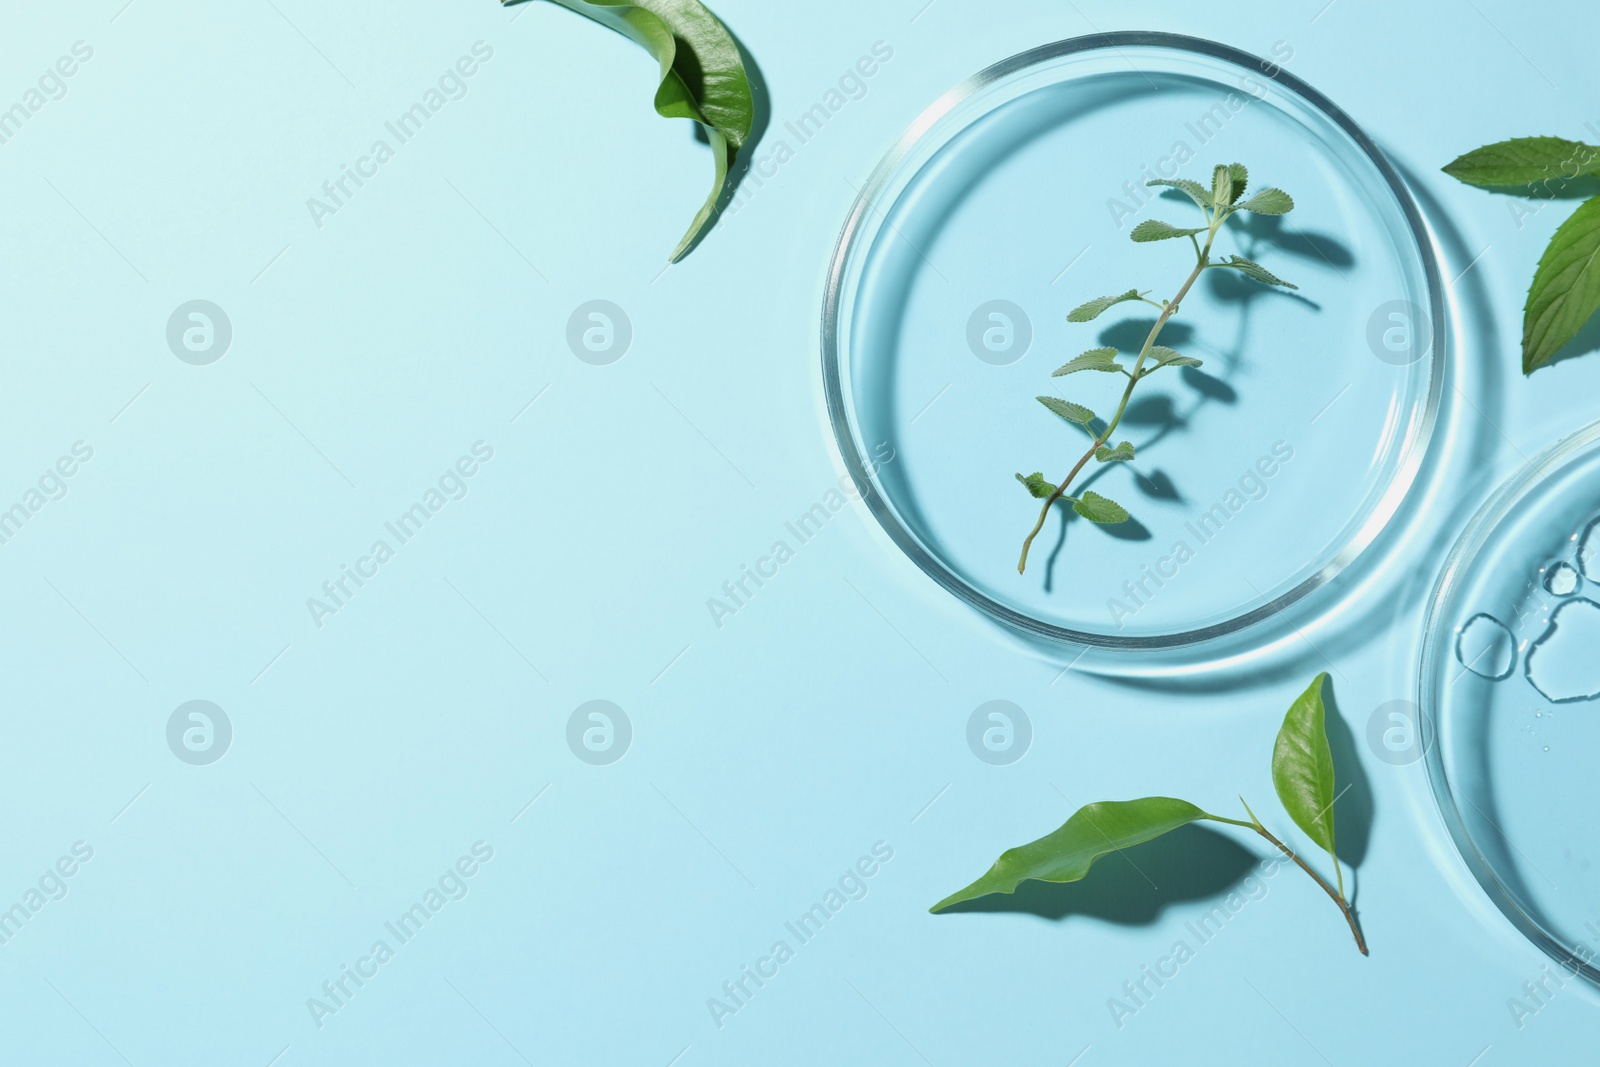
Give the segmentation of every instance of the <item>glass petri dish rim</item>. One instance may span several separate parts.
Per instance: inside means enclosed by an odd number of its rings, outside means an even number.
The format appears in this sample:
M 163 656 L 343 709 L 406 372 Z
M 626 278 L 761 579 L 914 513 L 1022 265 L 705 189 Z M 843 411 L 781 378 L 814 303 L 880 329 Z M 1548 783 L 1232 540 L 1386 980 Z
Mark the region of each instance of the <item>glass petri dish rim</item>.
M 1600 985 L 1600 958 L 1587 962 L 1520 903 L 1518 897 L 1499 877 L 1467 827 L 1445 766 L 1439 724 L 1440 627 L 1447 627 L 1462 575 L 1500 524 L 1534 487 L 1553 471 L 1600 441 L 1600 419 L 1563 437 L 1502 484 L 1478 510 L 1447 557 L 1428 602 L 1416 693 L 1425 763 L 1433 796 L 1458 852 L 1487 895 L 1522 934 L 1574 974 L 1581 973 L 1589 981 Z M 1453 641 L 1444 641 L 1446 650 L 1454 647 Z
M 1259 56 L 1207 39 L 1158 31 L 1115 31 L 1065 39 L 1024 51 L 985 68 L 942 95 L 911 123 L 874 169 L 850 209 L 831 258 L 825 285 L 821 324 L 822 370 L 828 417 L 848 473 L 884 531 L 921 570 L 950 593 L 1007 626 L 1030 635 L 1065 644 L 1118 651 L 1152 651 L 1183 648 L 1223 638 L 1276 615 L 1334 579 L 1367 550 L 1392 519 L 1415 481 L 1438 419 L 1448 347 L 1445 296 L 1431 234 L 1404 181 L 1379 148 L 1350 116 L 1317 90 L 1280 67 L 1272 80 L 1309 104 L 1347 134 L 1377 170 L 1404 215 L 1423 268 L 1432 332 L 1428 389 L 1421 417 L 1414 422 L 1393 476 L 1365 520 L 1316 572 L 1266 603 L 1216 624 L 1174 633 L 1132 637 L 1073 630 L 1021 613 L 972 586 L 929 550 L 898 517 L 865 467 L 844 393 L 839 322 L 848 267 L 867 218 L 879 204 L 885 189 L 900 167 L 947 114 L 986 89 L 1028 69 L 1077 52 L 1124 47 L 1152 46 L 1193 53 L 1259 72 L 1274 66 Z

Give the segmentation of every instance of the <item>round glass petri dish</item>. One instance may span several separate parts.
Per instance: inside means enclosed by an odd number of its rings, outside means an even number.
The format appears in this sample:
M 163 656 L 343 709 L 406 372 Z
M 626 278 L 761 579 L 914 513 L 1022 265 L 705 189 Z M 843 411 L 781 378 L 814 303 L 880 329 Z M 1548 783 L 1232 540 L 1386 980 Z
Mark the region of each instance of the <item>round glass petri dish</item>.
M 822 324 L 824 385 L 830 417 L 845 464 L 892 541 L 944 588 L 1015 630 L 1056 641 L 1115 650 L 1170 650 L 1221 638 L 1268 618 L 1330 581 L 1372 545 L 1409 490 L 1433 431 L 1444 371 L 1445 304 L 1430 238 L 1410 195 L 1385 157 L 1343 112 L 1276 64 L 1209 41 L 1158 33 L 1108 33 L 1046 45 L 992 66 L 928 107 L 876 168 L 850 212 L 829 270 Z M 1089 465 L 1090 487 L 1127 508 L 1131 522 L 1097 527 L 1057 504 L 1019 575 L 1018 554 L 1041 509 L 1015 474 L 1061 479 L 1089 443 L 1083 431 L 1047 411 L 1034 398 L 1051 394 L 1110 414 L 1127 379 L 1093 372 L 1052 379 L 1054 368 L 1100 345 L 1136 353 L 1158 312 L 1144 303 L 1121 303 L 1090 324 L 1068 324 L 1066 312 L 1089 299 L 1134 288 L 1170 298 L 1196 261 L 1189 240 L 1133 244 L 1129 230 L 1145 218 L 1193 227 L 1201 213 L 1187 198 L 1145 185 L 1152 178 L 1191 177 L 1209 187 L 1214 164 L 1245 163 L 1252 189 L 1275 186 L 1291 191 L 1297 208 L 1285 217 L 1239 215 L 1218 238 L 1215 252 L 1245 256 L 1300 287 L 1293 291 L 1261 285 L 1229 271 L 1206 271 L 1159 339 L 1204 367 L 1165 370 L 1140 384 L 1117 436 L 1137 446 L 1134 462 Z
M 1600 422 L 1564 439 L 1521 471 L 1480 511 L 1447 559 L 1430 604 L 1419 679 L 1421 740 L 1434 793 L 1454 842 L 1486 893 L 1523 933 L 1556 959 L 1600 982 L 1600 839 L 1589 820 L 1600 805 L 1600 780 L 1593 772 L 1600 746 Z M 1402 763 L 1408 750 L 1403 725 L 1398 719 L 1392 748 Z

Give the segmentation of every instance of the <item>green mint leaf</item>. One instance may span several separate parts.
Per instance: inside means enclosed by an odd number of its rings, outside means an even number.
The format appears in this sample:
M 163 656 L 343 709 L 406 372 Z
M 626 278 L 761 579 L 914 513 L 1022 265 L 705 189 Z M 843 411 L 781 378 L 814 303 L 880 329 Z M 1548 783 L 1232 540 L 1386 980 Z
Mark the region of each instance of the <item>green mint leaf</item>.
M 1291 818 L 1310 839 L 1325 850 L 1336 862 L 1334 817 L 1335 775 L 1331 750 L 1326 736 L 1323 691 L 1329 676 L 1324 672 L 1317 676 L 1306 691 L 1293 702 L 1286 715 L 1276 741 L 1272 763 L 1272 774 L 1275 790 Z
M 1229 168 L 1232 184 L 1231 197 L 1233 202 L 1237 202 L 1244 192 L 1248 183 L 1248 169 L 1241 163 L 1230 163 Z
M 1097 417 L 1089 408 L 1051 396 L 1037 396 L 1037 400 L 1051 411 L 1066 420 L 1085 428 Z
M 1205 231 L 1205 227 L 1195 228 L 1180 228 L 1159 220 L 1146 220 L 1136 225 L 1130 233 L 1131 240 L 1142 243 L 1190 236 Z
M 1186 801 L 1164 797 L 1147 797 L 1135 800 L 1092 803 L 1079 809 L 1061 827 L 1039 840 L 1005 851 L 985 875 L 931 907 L 930 911 L 937 914 L 953 905 L 997 893 L 1011 894 L 1024 882 L 1030 880 L 1058 883 L 1076 882 L 1084 878 L 1099 858 L 1154 839 L 1193 822 L 1216 818 Z
M 1130 461 L 1135 458 L 1135 449 L 1131 442 L 1123 441 L 1113 449 L 1103 446 L 1098 447 L 1095 452 L 1095 459 L 1100 462 L 1119 462 Z
M 1189 366 L 1198 367 L 1203 365 L 1201 360 L 1185 356 L 1168 347 L 1156 345 L 1148 349 L 1147 358 L 1153 362 L 1152 370 L 1168 366 Z
M 1074 323 L 1091 321 L 1108 309 L 1118 303 L 1140 299 L 1141 294 L 1136 289 L 1131 289 L 1119 295 L 1101 297 L 1088 301 L 1074 309 L 1067 315 L 1067 320 Z
M 1288 193 L 1278 188 L 1270 187 L 1261 190 L 1248 199 L 1237 204 L 1235 209 L 1266 215 L 1283 215 L 1293 210 L 1294 202 Z
M 1041 472 L 1036 472 L 1027 476 L 1018 473 L 1014 476 L 1026 487 L 1034 498 L 1043 499 L 1050 497 L 1056 492 L 1057 487 L 1046 480 Z
M 1214 205 L 1209 191 L 1199 183 L 1189 179 L 1157 179 L 1146 182 L 1149 187 L 1163 186 L 1177 189 L 1187 194 L 1197 205 L 1206 210 L 1212 209 Z
M 1113 501 L 1092 491 L 1085 491 L 1083 496 L 1073 502 L 1073 510 L 1095 524 L 1114 525 L 1129 521 L 1129 513 Z
M 658 61 L 661 73 L 654 100 L 655 109 L 662 117 L 691 119 L 702 126 L 713 150 L 714 180 L 712 191 L 670 258 L 675 263 L 688 253 L 714 222 L 731 165 L 752 130 L 755 113 L 754 97 L 738 43 L 713 13 L 696 0 L 557 0 L 561 5 L 635 39 Z M 523 0 L 505 0 L 506 7 Z
M 1215 203 L 1222 206 L 1229 205 L 1233 202 L 1234 197 L 1233 186 L 1233 173 L 1231 167 L 1227 165 L 1218 165 L 1214 168 L 1212 192 L 1212 197 Z
M 1578 332 L 1600 306 L 1600 195 L 1584 202 L 1558 229 L 1541 257 L 1525 306 L 1523 342 L 1523 373 L 1528 374 L 1549 362 Z
M 1469 185 L 1488 187 L 1525 185 L 1555 179 L 1568 179 L 1600 173 L 1600 148 L 1556 137 L 1527 137 L 1511 139 L 1482 147 L 1459 157 L 1443 168 L 1443 172 Z
M 1280 278 L 1253 261 L 1233 254 L 1226 260 L 1216 262 L 1215 266 L 1232 268 L 1261 283 L 1295 290 L 1299 287 Z
M 1052 372 L 1052 376 L 1063 376 L 1087 370 L 1117 373 L 1123 370 L 1116 360 L 1117 350 L 1112 347 L 1102 347 L 1089 350 L 1074 358 Z

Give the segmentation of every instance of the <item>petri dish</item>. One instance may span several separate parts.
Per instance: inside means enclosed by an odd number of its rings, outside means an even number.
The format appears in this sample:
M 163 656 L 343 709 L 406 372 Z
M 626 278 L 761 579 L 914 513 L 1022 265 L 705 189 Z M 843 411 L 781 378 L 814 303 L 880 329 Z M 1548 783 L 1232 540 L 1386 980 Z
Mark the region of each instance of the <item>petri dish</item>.
M 1445 305 L 1430 235 L 1397 172 L 1346 114 L 1275 63 L 1208 41 L 1160 33 L 1119 32 L 1052 43 L 996 64 L 941 97 L 912 124 L 859 191 L 831 260 L 822 317 L 823 389 L 844 463 L 891 540 L 938 584 L 1001 623 L 1032 637 L 1109 650 L 1188 649 L 1256 625 L 1328 583 L 1372 547 L 1412 485 L 1435 425 L 1444 367 Z M 1053 379 L 1051 371 L 1083 351 L 1106 345 L 1137 352 L 1158 311 L 1140 303 L 1119 304 L 1090 324 L 1068 324 L 1065 314 L 1083 301 L 1133 288 L 1170 298 L 1195 263 L 1188 240 L 1133 244 L 1128 232 L 1146 218 L 1192 227 L 1200 213 L 1188 199 L 1144 185 L 1152 177 L 1210 178 L 1215 163 L 1247 165 L 1252 189 L 1278 185 L 1296 198 L 1289 216 L 1239 216 L 1218 239 L 1216 252 L 1251 258 L 1300 289 L 1272 289 L 1225 271 L 1206 271 L 1159 339 L 1204 366 L 1169 370 L 1140 383 L 1118 435 L 1137 446 L 1134 462 L 1089 465 L 1089 488 L 1124 505 L 1133 521 L 1099 527 L 1056 505 L 1019 575 L 1020 545 L 1041 511 L 1016 474 L 1062 478 L 1089 441 L 1034 399 L 1049 394 L 1110 413 L 1126 378 L 1094 372 Z
M 1600 803 L 1600 783 L 1592 769 L 1600 744 L 1600 551 L 1600 422 L 1564 439 L 1521 471 L 1484 506 L 1448 557 L 1430 602 L 1419 679 L 1421 738 L 1433 791 L 1455 844 L 1488 896 L 1523 933 L 1575 973 L 1600 981 L 1594 958 L 1600 950 L 1600 840 L 1588 818 Z

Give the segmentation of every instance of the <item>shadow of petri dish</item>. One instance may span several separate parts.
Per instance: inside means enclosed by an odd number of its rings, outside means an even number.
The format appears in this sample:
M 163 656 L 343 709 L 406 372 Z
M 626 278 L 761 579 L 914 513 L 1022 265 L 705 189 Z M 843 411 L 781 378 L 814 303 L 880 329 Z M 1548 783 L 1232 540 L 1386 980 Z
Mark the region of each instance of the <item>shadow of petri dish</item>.
M 1429 608 L 1418 690 L 1430 783 L 1453 842 L 1486 893 L 1517 928 L 1554 958 L 1600 982 L 1591 947 L 1600 942 L 1600 837 L 1588 816 L 1600 805 L 1600 781 L 1592 771 L 1600 745 L 1600 658 L 1595 653 L 1600 582 L 1586 576 L 1582 563 L 1600 551 L 1586 536 L 1600 515 L 1600 426 L 1598 422 L 1564 439 L 1503 486 L 1477 514 L 1443 565 Z M 1549 579 L 1553 569 L 1563 577 L 1553 590 Z
M 1442 373 L 1443 302 L 1432 251 L 1416 209 L 1393 170 L 1350 120 L 1305 85 L 1245 54 L 1195 39 L 1136 33 L 1060 42 L 998 64 L 946 95 L 917 121 L 876 170 L 849 216 L 831 268 L 823 324 L 824 378 L 831 418 L 844 460 L 890 538 L 941 585 L 999 622 L 1035 637 L 1128 652 L 1184 648 L 1239 632 L 1327 583 L 1365 549 L 1400 505 L 1431 435 Z M 1219 237 L 1218 250 L 1250 255 L 1302 288 L 1239 299 L 1197 285 L 1174 322 L 1188 328 L 1183 353 L 1205 360 L 1205 378 L 1169 373 L 1140 385 L 1140 399 L 1162 397 L 1186 418 L 1165 430 L 1134 463 L 1100 473 L 1094 489 L 1121 502 L 1150 536 L 1121 537 L 1055 509 L 1022 576 L 1015 562 L 1040 508 L 1013 475 L 1063 476 L 1088 440 L 1033 399 L 1055 394 L 1110 414 L 1119 392 L 1108 374 L 1052 379 L 1050 372 L 1128 317 L 1150 317 L 1147 304 L 1120 305 L 1092 324 L 1068 325 L 1066 311 L 1089 298 L 1137 288 L 1168 296 L 1194 263 L 1189 243 L 1132 244 L 1127 232 L 1145 217 L 1191 226 L 1199 210 L 1144 185 L 1153 176 L 1209 179 L 1215 162 L 1251 166 L 1251 187 L 1288 187 L 1298 206 L 1279 228 Z M 998 325 L 1029 341 L 1002 361 L 982 358 L 972 345 L 973 319 L 996 300 L 1008 302 Z M 1373 322 L 1414 339 L 1413 349 L 1374 350 Z M 860 458 L 887 443 L 896 459 L 869 472 Z M 1125 436 L 1137 444 L 1151 433 L 1129 425 Z

